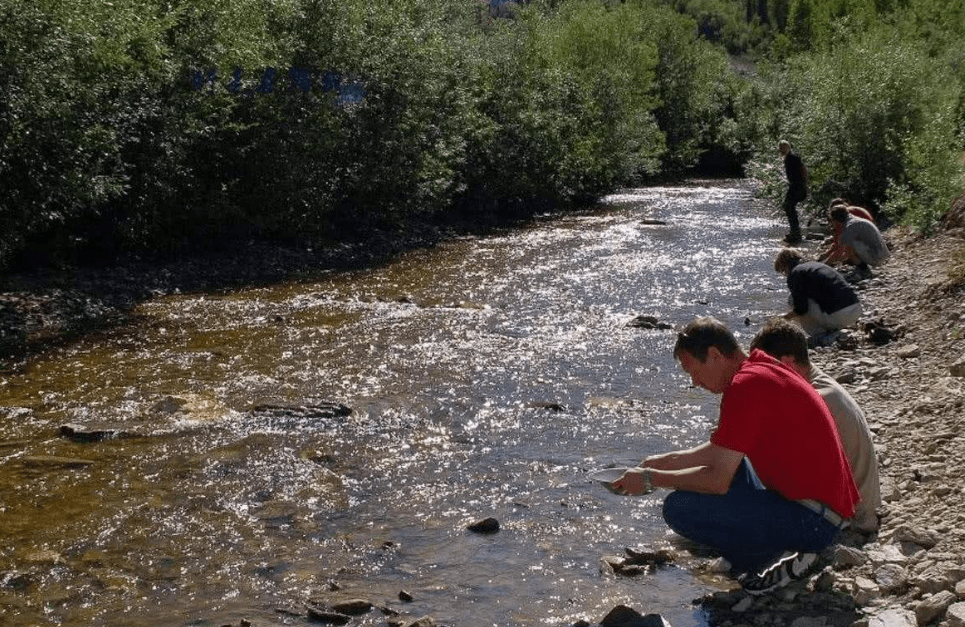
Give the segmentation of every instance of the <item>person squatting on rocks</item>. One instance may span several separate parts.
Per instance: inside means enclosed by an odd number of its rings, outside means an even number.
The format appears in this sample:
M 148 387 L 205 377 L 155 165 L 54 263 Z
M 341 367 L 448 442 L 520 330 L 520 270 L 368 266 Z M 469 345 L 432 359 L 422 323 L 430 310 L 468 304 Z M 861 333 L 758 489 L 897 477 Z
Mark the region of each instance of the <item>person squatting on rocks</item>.
M 839 240 L 845 261 L 855 264 L 857 270 L 866 276 L 870 276 L 870 266 L 878 266 L 884 263 L 890 256 L 890 252 L 879 230 L 873 221 L 857 217 L 851 214 L 846 206 L 837 205 L 830 209 L 829 215 L 833 228 L 841 228 L 841 234 Z
M 842 205 L 846 207 L 849 214 L 853 216 L 874 222 L 874 218 L 868 210 L 862 207 L 849 205 L 846 200 L 839 198 L 835 198 L 830 203 L 828 209 L 828 220 L 832 230 L 832 235 L 829 248 L 818 257 L 818 261 L 832 265 L 847 261 L 848 257 L 842 245 L 840 240 L 844 225 L 831 219 L 830 212 L 836 205 Z
M 818 391 L 831 413 L 856 484 L 861 497 L 851 524 L 852 528 L 865 533 L 877 531 L 879 525 L 876 511 L 881 505 L 879 469 L 871 433 L 863 411 L 847 391 L 831 377 L 810 363 L 806 334 L 796 325 L 779 317 L 768 321 L 752 340 L 750 350 L 759 349 L 777 359 L 803 376 Z
M 721 395 L 719 419 L 709 441 L 691 449 L 650 456 L 611 485 L 620 493 L 642 495 L 657 487 L 674 489 L 664 500 L 663 517 L 672 530 L 691 540 L 719 550 L 748 594 L 761 594 L 804 577 L 818 561 L 817 553 L 830 546 L 853 513 L 860 497 L 830 412 L 818 392 L 797 373 L 758 349 L 746 356 L 728 328 L 714 318 L 700 318 L 691 322 L 678 335 L 673 354 L 696 386 Z
M 789 302 L 791 310 L 784 316 L 802 327 L 815 343 L 823 343 L 837 331 L 855 324 L 862 314 L 862 307 L 856 292 L 844 277 L 835 269 L 821 262 L 804 260 L 800 252 L 790 247 L 780 251 L 775 260 L 774 269 L 785 276 L 790 293 Z
M 807 197 L 808 172 L 801 158 L 792 150 L 789 142 L 782 139 L 779 143 L 779 151 L 783 160 L 788 187 L 783 204 L 783 208 L 789 223 L 790 231 L 784 239 L 785 243 L 792 244 L 800 242 L 802 238 L 796 205 Z

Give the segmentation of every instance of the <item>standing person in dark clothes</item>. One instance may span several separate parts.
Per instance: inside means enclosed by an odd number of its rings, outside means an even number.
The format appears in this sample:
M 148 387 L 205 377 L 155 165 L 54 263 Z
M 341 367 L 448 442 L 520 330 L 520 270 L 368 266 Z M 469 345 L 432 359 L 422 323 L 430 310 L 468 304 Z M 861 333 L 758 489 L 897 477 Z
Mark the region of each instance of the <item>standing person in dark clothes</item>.
M 783 208 L 789 223 L 790 231 L 784 239 L 785 243 L 792 244 L 799 243 L 802 239 L 796 207 L 798 202 L 802 201 L 807 197 L 808 173 L 800 157 L 792 150 L 789 142 L 782 139 L 779 143 L 779 150 L 783 160 L 788 183 L 788 187 L 783 204 Z
M 785 316 L 798 324 L 816 342 L 821 343 L 831 334 L 840 329 L 853 325 L 862 314 L 862 308 L 856 293 L 844 276 L 828 265 L 815 261 L 804 261 L 800 251 L 786 247 L 777 256 L 774 266 L 775 270 L 787 277 L 792 309 Z

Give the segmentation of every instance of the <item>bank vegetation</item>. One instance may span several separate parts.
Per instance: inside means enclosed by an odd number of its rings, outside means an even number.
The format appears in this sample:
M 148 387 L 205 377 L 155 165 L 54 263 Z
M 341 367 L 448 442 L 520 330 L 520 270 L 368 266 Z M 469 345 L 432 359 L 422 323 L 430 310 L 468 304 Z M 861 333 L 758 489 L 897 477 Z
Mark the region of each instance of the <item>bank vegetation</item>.
M 962 190 L 965 128 L 965 8 L 950 9 L 946 0 L 534 0 L 523 5 L 443 0 L 5 0 L 0 9 L 0 272 L 37 265 L 145 258 L 229 249 L 243 242 L 318 243 L 365 239 L 375 232 L 398 238 L 413 225 L 499 222 L 586 204 L 617 188 L 682 175 L 715 173 L 756 176 L 766 197 L 779 197 L 783 180 L 775 144 L 786 137 L 804 157 L 812 174 L 814 207 L 839 194 L 876 210 L 889 220 L 929 229 Z

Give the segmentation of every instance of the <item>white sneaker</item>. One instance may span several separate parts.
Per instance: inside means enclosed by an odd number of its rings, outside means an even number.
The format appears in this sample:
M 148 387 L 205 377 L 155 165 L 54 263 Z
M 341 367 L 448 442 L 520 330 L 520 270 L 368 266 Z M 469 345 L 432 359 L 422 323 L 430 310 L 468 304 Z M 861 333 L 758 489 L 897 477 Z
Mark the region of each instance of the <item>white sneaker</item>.
M 779 560 L 759 573 L 745 576 L 740 582 L 742 587 L 748 594 L 759 595 L 786 586 L 792 582 L 804 578 L 812 567 L 818 562 L 818 556 L 814 553 L 794 553 Z

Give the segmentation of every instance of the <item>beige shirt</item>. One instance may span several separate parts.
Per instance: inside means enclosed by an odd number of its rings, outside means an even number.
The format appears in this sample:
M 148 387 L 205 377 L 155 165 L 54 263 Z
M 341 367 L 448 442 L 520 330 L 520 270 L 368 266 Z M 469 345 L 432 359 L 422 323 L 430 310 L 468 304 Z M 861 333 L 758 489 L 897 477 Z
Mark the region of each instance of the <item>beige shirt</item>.
M 811 370 L 811 383 L 824 399 L 835 420 L 845 453 L 850 463 L 853 476 L 862 500 L 858 503 L 852 525 L 863 531 L 875 531 L 878 527 L 878 520 L 875 511 L 881 504 L 878 464 L 870 430 L 862 410 L 844 388 L 828 375 L 812 365 Z

